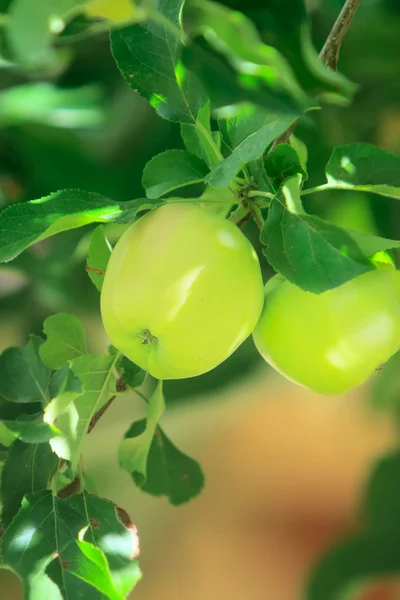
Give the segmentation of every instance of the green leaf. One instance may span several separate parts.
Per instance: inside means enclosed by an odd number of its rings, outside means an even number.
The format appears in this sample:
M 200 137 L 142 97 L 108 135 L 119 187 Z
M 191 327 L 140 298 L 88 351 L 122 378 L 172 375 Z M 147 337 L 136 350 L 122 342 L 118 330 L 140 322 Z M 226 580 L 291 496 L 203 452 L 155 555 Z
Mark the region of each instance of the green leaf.
M 51 378 L 49 386 L 49 394 L 51 399 L 70 393 L 74 394 L 78 394 L 82 393 L 82 385 L 80 379 L 73 374 L 68 365 L 65 365 L 56 371 Z
M 288 61 L 299 82 L 304 90 L 313 97 L 318 95 L 323 100 L 343 103 L 351 99 L 357 87 L 341 74 L 325 66 L 312 45 L 310 26 L 304 0 L 280 0 L 279 2 L 259 3 L 257 8 L 251 12 L 255 22 L 265 42 L 275 47 Z
M 84 330 L 82 324 L 78 318 L 73 315 L 64 313 L 58 313 L 47 318 L 44 322 L 44 326 L 43 330 L 48 339 L 40 346 L 40 356 L 44 364 L 52 369 L 58 369 L 64 366 L 68 362 L 79 356 L 86 354 L 87 350 Z
M 63 231 L 83 226 L 92 223 L 118 222 L 126 223 L 134 220 L 139 211 L 156 207 L 163 202 L 155 203 L 146 199 L 140 199 L 124 202 L 116 202 L 96 193 L 74 190 L 63 190 L 37 200 L 11 205 L 0 213 L 0 262 L 6 262 L 13 259 L 32 244 Z
M 373 381 L 372 388 L 370 392 L 370 401 L 374 408 L 386 410 L 398 411 L 400 408 L 400 380 L 399 376 L 400 368 L 400 352 L 398 352 L 390 358 L 375 377 Z
M 29 0 L 13 0 L 9 13 L 8 36 L 9 42 L 17 60 L 25 66 L 39 68 L 48 66 L 54 63 L 54 57 L 52 53 L 51 46 L 53 39 L 65 26 L 65 22 L 71 18 L 75 13 L 79 12 L 79 8 L 85 0 L 43 0 L 39 3 L 33 3 Z
M 297 153 L 289 144 L 278 144 L 267 156 L 264 165 L 268 176 L 275 190 L 278 191 L 285 180 L 298 174 L 302 175 L 303 180 L 307 178 L 307 173 L 304 171 Z
M 237 108 L 234 114 L 225 118 L 220 118 L 218 122 L 219 126 L 224 142 L 229 148 L 233 150 L 249 136 L 255 133 L 262 127 L 274 121 L 276 116 L 262 108 L 249 104 L 243 104 Z
M 22 500 L 26 494 L 45 489 L 48 487 L 49 480 L 58 462 L 58 458 L 52 451 L 48 444 L 27 444 L 20 441 L 15 441 L 7 453 L 7 457 L 2 471 L 1 482 L 1 492 L 3 508 L 2 511 L 2 522 L 7 526 L 18 511 Z
M 263 85 L 268 92 L 271 98 L 270 102 L 263 105 L 265 109 L 278 109 L 293 111 L 294 105 L 299 109 L 307 108 L 308 100 L 295 78 L 292 71 L 285 58 L 274 48 L 263 43 L 255 26 L 244 14 L 216 3 L 205 0 L 199 0 L 190 2 L 185 12 L 185 20 L 196 33 L 201 33 L 213 48 L 224 56 L 231 65 L 245 78 L 250 75 L 253 83 L 258 80 L 259 85 Z
M 199 110 L 195 124 L 182 123 L 180 128 L 181 136 L 188 151 L 202 160 L 211 168 L 215 166 L 223 159 L 220 149 L 221 145 L 221 139 L 216 137 L 219 132 L 212 132 L 210 124 L 210 104 L 208 100 Z
M 137 365 L 131 361 L 125 356 L 122 356 L 119 360 L 117 366 L 119 371 L 123 377 L 124 381 L 129 387 L 133 388 L 140 387 L 143 383 L 146 376 L 146 372 Z
M 400 532 L 400 516 L 398 508 L 400 500 L 400 452 L 397 450 L 378 461 L 368 484 L 364 500 L 364 507 L 363 514 L 368 534 L 385 536 L 396 535 L 398 536 Z
M 142 184 L 146 191 L 147 197 L 154 199 L 158 198 L 176 189 L 189 185 L 203 182 L 209 170 L 203 161 L 199 159 L 185 150 L 173 149 L 164 152 L 153 157 L 146 165 L 143 174 Z
M 15 435 L 11 432 L 3 421 L 0 421 L 0 445 L 7 448 L 15 441 Z
M 125 558 L 127 538 L 130 534 L 117 519 L 115 506 L 99 498 L 94 508 L 95 519 L 92 515 L 93 498 L 87 495 L 61 499 L 46 491 L 42 491 L 26 497 L 18 514 L 3 536 L 3 555 L 4 563 L 15 571 L 22 580 L 28 598 L 36 578 L 45 574 L 50 577 L 60 590 L 63 597 L 72 599 L 81 597 L 101 600 L 105 597 L 111 600 L 124 600 L 125 596 L 114 582 L 110 566 L 105 553 L 95 542 L 93 531 L 102 528 L 102 533 L 96 537 L 105 545 L 111 557 L 116 559 L 120 548 L 122 555 L 118 563 L 126 569 L 122 580 L 117 575 L 116 582 L 120 588 L 130 590 L 138 579 L 136 568 L 128 574 L 126 568 L 129 560 Z M 111 519 L 110 524 L 105 523 L 105 519 Z M 83 502 L 85 511 L 81 510 Z
M 160 380 L 155 391 L 150 399 L 147 411 L 147 417 L 145 429 L 141 434 L 135 437 L 125 437 L 121 443 L 118 452 L 120 465 L 131 474 L 139 485 L 144 485 L 147 475 L 147 466 L 148 458 L 154 434 L 159 420 L 165 409 L 165 402 L 162 390 L 162 383 Z
M 293 121 L 293 117 L 280 117 L 263 126 L 254 133 L 249 135 L 233 150 L 232 154 L 215 167 L 206 178 L 206 182 L 216 188 L 224 187 L 228 185 L 238 172 L 241 169 L 248 163 L 257 159 L 262 156 L 267 146 L 271 143 L 288 128 Z
M 72 464 L 72 468 L 75 470 L 79 461 L 82 443 L 93 416 L 109 399 L 115 390 L 115 378 L 113 372 L 119 358 L 119 354 L 114 357 L 107 355 L 102 356 L 90 355 L 84 355 L 74 359 L 71 364 L 71 371 L 81 380 L 83 388 L 83 393 L 76 399 L 75 404 L 77 414 L 77 418 L 72 428 L 73 436 L 68 431 L 70 455 L 68 459 Z M 58 427 L 60 428 L 59 422 L 57 422 Z
M 144 491 L 155 496 L 166 496 L 171 504 L 176 506 L 186 502 L 198 495 L 204 486 L 204 476 L 199 464 L 194 460 L 182 452 L 170 441 L 161 428 L 156 426 L 147 459 L 146 471 L 147 477 L 143 481 L 143 476 L 134 471 L 132 477 L 136 484 Z M 146 428 L 146 420 L 144 419 L 132 424 L 124 439 L 133 439 L 143 434 Z
M 236 62 L 233 57 L 221 55 L 208 41 L 197 37 L 194 42 L 185 48 L 182 54 L 182 59 L 185 66 L 199 77 L 208 94 L 213 109 L 220 109 L 220 116 L 224 117 L 232 114 L 240 103 L 249 102 L 266 109 L 270 112 L 279 112 L 285 115 L 291 115 L 294 120 L 299 115 L 309 106 L 295 100 L 292 95 L 283 89 L 271 87 L 271 79 L 261 73 L 254 74 L 254 66 Z
M 305 596 L 306 600 L 322 600 L 342 598 L 341 594 L 348 592 L 350 587 L 356 583 L 368 581 L 374 578 L 382 578 L 400 573 L 400 542 L 398 536 L 378 537 L 357 537 L 346 540 L 331 550 L 322 557 L 314 568 L 312 575 L 308 583 Z
M 93 232 L 90 243 L 87 261 L 87 265 L 86 269 L 91 280 L 97 289 L 101 292 L 105 273 L 112 250 L 111 246 L 106 237 L 103 226 L 99 225 Z
M 350 189 L 371 192 L 400 199 L 400 158 L 384 150 L 370 144 L 361 143 L 335 147 L 326 168 L 326 173 L 329 187 L 339 189 Z
M 374 268 L 367 258 L 376 252 L 399 246 L 400 242 L 377 237 L 338 227 L 316 216 L 292 211 L 288 201 L 289 195 L 286 187 L 292 180 L 288 180 L 283 187 L 283 191 L 287 193 L 286 204 L 279 198 L 272 202 L 261 236 L 261 241 L 265 245 L 264 254 L 273 268 L 302 289 L 316 293 L 320 293 L 340 285 L 353 278 Z
M 1 126 L 19 125 L 27 123 L 37 123 L 54 127 L 71 129 L 82 128 L 95 128 L 105 123 L 105 109 L 102 105 L 102 95 L 101 88 L 91 85 L 70 88 L 58 87 L 52 84 L 39 82 L 25 85 L 20 85 L 3 90 L 0 94 L 0 122 Z M 63 119 L 63 113 L 67 118 Z
M 0 395 L 9 402 L 24 403 L 47 402 L 47 391 L 50 379 L 50 371 L 41 361 L 39 354 L 39 349 L 43 343 L 42 339 L 36 336 L 31 336 L 27 345 L 23 348 L 9 348 L 0 355 Z
M 300 163 L 304 172 L 307 173 L 308 151 L 306 144 L 299 138 L 292 134 L 290 137 L 289 142 L 290 146 L 296 151 L 300 161 Z
M 93 544 L 104 552 L 107 559 L 113 583 L 118 592 L 125 598 L 141 577 L 141 575 L 136 558 L 139 552 L 139 544 L 136 528 L 125 511 L 111 502 L 88 493 L 71 497 L 70 504 L 84 516 L 89 519 L 89 526 L 85 534 L 85 540 Z
M 57 432 L 56 428 L 53 427 L 43 421 L 43 412 L 30 415 L 22 415 L 13 420 L 2 420 L 1 423 L 8 428 L 15 438 L 17 438 L 26 443 L 41 443 L 48 442 Z
M 202 88 L 193 73 L 187 71 L 180 60 L 182 51 L 181 30 L 181 16 L 184 0 L 158 0 L 157 9 L 162 18 L 158 20 L 156 15 L 145 23 L 128 27 L 113 31 L 111 35 L 111 45 L 112 53 L 123 76 L 129 85 L 147 99 L 157 111 L 159 115 L 169 120 L 187 123 L 195 123 L 200 108 L 207 99 Z M 164 22 L 171 23 L 168 28 Z

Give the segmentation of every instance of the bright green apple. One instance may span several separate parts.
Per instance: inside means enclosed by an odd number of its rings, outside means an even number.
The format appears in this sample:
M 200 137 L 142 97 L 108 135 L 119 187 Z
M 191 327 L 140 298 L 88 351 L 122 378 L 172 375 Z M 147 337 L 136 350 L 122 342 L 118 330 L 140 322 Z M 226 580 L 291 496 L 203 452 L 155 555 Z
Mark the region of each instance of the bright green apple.
M 170 379 L 192 377 L 209 371 L 225 360 L 252 332 L 260 316 L 263 305 L 263 284 L 259 262 L 254 249 L 236 225 L 193 204 L 169 203 L 141 217 L 120 238 L 111 256 L 106 272 L 101 295 L 101 309 L 104 326 L 112 343 L 134 362 L 158 379 Z
M 377 268 L 353 279 L 338 287 L 319 295 L 304 291 L 278 275 L 272 278 L 265 288 L 265 303 L 262 315 L 253 334 L 256 346 L 266 361 L 291 380 L 322 394 L 338 394 L 343 393 L 365 382 L 376 369 L 400 348 L 400 273 L 388 264 Z

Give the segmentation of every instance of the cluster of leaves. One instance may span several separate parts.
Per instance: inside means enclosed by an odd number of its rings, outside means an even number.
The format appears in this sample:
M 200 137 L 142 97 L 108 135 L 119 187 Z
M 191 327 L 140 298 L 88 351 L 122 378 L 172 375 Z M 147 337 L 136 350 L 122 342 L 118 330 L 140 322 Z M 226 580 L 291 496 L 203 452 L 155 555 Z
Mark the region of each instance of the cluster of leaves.
M 400 199 L 400 159 L 374 146 L 358 143 L 335 148 L 326 167 L 327 183 L 315 188 L 303 187 L 307 179 L 307 151 L 293 135 L 287 144 L 273 144 L 300 116 L 326 102 L 347 103 L 355 88 L 346 78 L 323 65 L 312 46 L 307 16 L 302 0 L 250 4 L 247 16 L 223 4 L 199 0 L 163 0 L 132 5 L 132 14 L 111 32 L 111 51 L 126 83 L 147 99 L 161 117 L 179 123 L 184 149 L 170 149 L 154 157 L 145 167 L 142 183 L 147 197 L 119 202 L 90 191 L 64 190 L 36 200 L 9 206 L 0 215 L 0 262 L 11 261 L 31 245 L 60 232 L 96 223 L 132 223 L 144 210 L 152 210 L 167 202 L 195 202 L 239 223 L 248 213 L 258 215 L 264 254 L 272 268 L 303 289 L 319 294 L 373 268 L 369 255 L 400 246 L 400 242 L 345 229 L 305 212 L 301 197 L 331 189 L 359 190 Z M 2 563 L 20 575 L 29 599 L 39 592 L 56 599 L 89 594 L 93 597 L 124 598 L 139 578 L 136 536 L 121 518 L 121 509 L 86 492 L 81 457 L 82 443 L 114 396 L 142 385 L 146 374 L 113 348 L 103 356 L 88 354 L 82 324 L 72 315 L 58 314 L 44 321 L 45 339 L 33 337 L 23 349 L 10 348 L 0 358 L 0 441 L 4 450 L 1 486 L 3 512 Z M 204 484 L 199 465 L 176 448 L 158 424 L 165 407 L 161 382 L 148 401 L 146 418 L 131 425 L 119 447 L 119 462 L 142 490 L 155 495 L 165 495 L 175 506 L 197 495 Z M 28 70 L 54 70 L 64 58 L 67 41 L 110 25 L 82 15 L 90 1 L 41 2 L 41 11 L 28 0 L 13 0 L 5 23 L 4 60 Z M 87 266 L 89 276 L 99 291 L 111 249 L 101 226 L 93 231 Z M 10 93 L 0 98 L 0 109 L 10 121 L 23 118 Z M 200 197 L 190 197 L 191 186 L 203 186 Z M 40 101 L 40 88 L 30 89 L 32 96 Z M 62 99 L 54 95 L 54 107 Z

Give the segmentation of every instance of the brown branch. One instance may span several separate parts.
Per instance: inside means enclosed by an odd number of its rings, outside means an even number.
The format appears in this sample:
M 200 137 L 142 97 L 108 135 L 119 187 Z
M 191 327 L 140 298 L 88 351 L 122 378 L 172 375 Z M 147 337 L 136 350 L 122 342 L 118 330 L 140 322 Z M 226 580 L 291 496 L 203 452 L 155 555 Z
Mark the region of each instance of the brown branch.
M 328 36 L 322 49 L 319 55 L 324 63 L 333 70 L 337 70 L 338 61 L 341 48 L 344 38 L 349 28 L 355 14 L 362 0 L 346 0 L 344 5 Z M 296 120 L 282 135 L 275 140 L 270 150 L 270 152 L 282 143 L 288 143 L 291 135 L 297 124 Z
M 336 71 L 341 47 L 345 36 L 350 26 L 356 12 L 362 0 L 346 0 L 346 1 L 320 53 L 320 57 L 328 67 Z
M 111 396 L 109 400 L 94 414 L 90 422 L 88 429 L 88 433 L 90 433 L 96 425 L 99 420 L 111 405 L 116 398 L 116 394 Z M 126 391 L 127 387 L 125 382 L 121 376 L 117 381 L 116 386 L 116 391 L 121 392 Z

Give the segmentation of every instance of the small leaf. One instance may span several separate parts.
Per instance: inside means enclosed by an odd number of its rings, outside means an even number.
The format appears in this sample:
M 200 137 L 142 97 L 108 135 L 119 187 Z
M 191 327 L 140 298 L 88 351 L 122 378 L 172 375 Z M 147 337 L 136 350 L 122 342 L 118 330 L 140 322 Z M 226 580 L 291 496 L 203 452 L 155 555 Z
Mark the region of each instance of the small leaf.
M 260 129 L 247 137 L 233 150 L 232 154 L 215 167 L 206 178 L 206 182 L 216 188 L 224 187 L 228 185 L 238 172 L 241 169 L 248 163 L 257 159 L 262 156 L 267 146 L 271 143 L 289 127 L 293 120 L 293 117 L 280 117 L 265 125 Z
M 66 395 L 69 393 L 74 394 L 78 394 L 82 393 L 82 385 L 80 379 L 73 374 L 68 365 L 65 365 L 57 370 L 51 378 L 49 386 L 49 394 L 51 399 L 58 397 L 61 395 Z
M 42 339 L 36 336 L 31 336 L 27 345 L 23 348 L 9 348 L 0 355 L 0 395 L 9 402 L 24 403 L 28 403 L 43 402 L 47 401 L 47 390 L 50 379 L 50 370 L 40 361 L 39 350 L 43 343 Z
M 140 387 L 143 383 L 146 376 L 146 372 L 131 361 L 125 356 L 122 356 L 118 363 L 117 367 L 122 373 L 124 381 L 129 387 L 133 388 Z
M 274 121 L 276 117 L 264 109 L 250 104 L 244 104 L 237 107 L 235 114 L 226 118 L 219 119 L 219 127 L 225 144 L 233 150 L 249 136 L 257 132 L 262 127 Z
M 143 174 L 142 184 L 146 191 L 146 195 L 150 198 L 156 199 L 176 189 L 189 185 L 203 182 L 208 170 L 204 162 L 188 152 L 184 150 L 173 149 L 175 150 L 169 150 L 157 155 L 146 164 Z
M 199 158 L 212 168 L 222 160 L 222 154 L 220 153 L 221 139 L 216 137 L 219 132 L 212 132 L 210 124 L 210 104 L 208 100 L 199 110 L 195 124 L 182 123 L 180 128 L 181 136 L 188 151 Z
M 290 146 L 296 151 L 300 161 L 300 163 L 304 172 L 307 173 L 308 151 L 306 144 L 299 138 L 292 134 L 289 141 Z
M 40 349 L 40 356 L 44 364 L 52 369 L 58 369 L 63 367 L 68 361 L 87 353 L 85 335 L 82 324 L 78 318 L 73 315 L 64 313 L 59 313 L 49 317 L 44 322 L 44 326 L 43 330 L 47 337 L 47 339 L 42 345 Z
M 147 478 L 143 482 L 143 477 L 136 472 L 132 473 L 133 481 L 144 491 L 155 496 L 166 496 L 171 504 L 176 506 L 186 502 L 198 495 L 204 486 L 204 476 L 199 464 L 194 460 L 176 448 L 158 425 L 155 430 L 148 455 L 146 468 Z M 133 423 L 125 435 L 125 439 L 131 439 L 142 435 L 146 428 L 146 419 Z
M 127 223 L 135 219 L 139 211 L 154 208 L 163 203 L 160 201 L 155 203 L 147 199 L 138 199 L 125 202 L 116 202 L 99 194 L 77 190 L 63 190 L 37 200 L 10 205 L 0 213 L 0 262 L 6 262 L 13 259 L 32 244 L 63 231 L 80 227 L 92 223 L 118 222 Z
M 326 167 L 326 173 L 329 187 L 340 189 L 350 189 L 371 192 L 400 199 L 400 158 L 384 150 L 370 144 L 362 143 L 356 143 L 334 148 L 332 155 Z
M 103 226 L 99 225 L 93 232 L 89 248 L 86 269 L 91 280 L 97 289 L 101 291 L 107 266 L 112 250 L 111 246 L 106 237 Z
M 111 43 L 112 53 L 123 76 L 128 84 L 146 98 L 157 111 L 160 116 L 169 120 L 187 123 L 195 123 L 200 108 L 207 99 L 202 88 L 194 74 L 185 69 L 180 59 L 183 47 L 181 39 L 181 17 L 184 0 L 158 0 L 157 9 L 164 19 L 170 22 L 170 28 L 150 17 L 146 23 L 131 26 L 113 31 L 111 35 Z
M 400 246 L 400 242 L 369 235 L 338 227 L 316 216 L 303 213 L 291 212 L 281 200 L 277 199 L 272 202 L 267 219 L 261 234 L 261 240 L 266 247 L 263 252 L 274 269 L 280 273 L 290 281 L 304 290 L 319 293 L 338 286 L 353 278 L 374 268 L 372 264 L 368 261 L 368 257 L 378 251 Z
M 297 153 L 289 144 L 278 144 L 267 156 L 264 164 L 267 174 L 277 192 L 285 180 L 301 173 L 303 180 L 307 178 L 307 174 L 302 167 Z
M 15 441 L 9 450 L 2 472 L 1 480 L 2 512 L 2 522 L 7 526 L 18 511 L 23 497 L 27 494 L 42 490 L 47 488 L 49 480 L 58 462 L 57 456 L 53 452 L 48 444 L 27 444 L 20 441 Z
M 84 598 L 122 600 L 127 596 L 118 589 L 130 590 L 138 579 L 138 572 L 135 563 L 129 574 L 129 560 L 125 556 L 129 533 L 117 519 L 115 505 L 98 498 L 98 506 L 95 506 L 95 515 L 103 521 L 91 517 L 93 500 L 85 494 L 64 499 L 53 496 L 49 491 L 42 491 L 27 496 L 23 501 L 21 510 L 3 535 L 3 559 L 5 564 L 13 569 L 23 581 L 26 593 L 29 597 L 36 578 L 46 575 L 56 584 L 64 598 Z M 104 551 L 96 544 L 96 540 L 92 534 L 98 522 L 103 532 L 96 537 L 105 546 L 111 558 L 115 558 L 124 572 L 120 575 L 115 573 L 115 583 Z M 109 519 L 110 524 L 104 522 L 105 518 Z M 118 557 L 118 551 L 122 551 L 122 556 Z M 82 511 L 82 503 L 86 511 Z
M 144 485 L 147 475 L 147 467 L 148 457 L 155 431 L 159 420 L 165 409 L 165 402 L 162 390 L 162 382 L 159 382 L 155 391 L 150 399 L 147 411 L 147 416 L 146 425 L 143 432 L 135 437 L 125 437 L 120 445 L 118 454 L 121 467 L 131 473 L 138 485 Z

